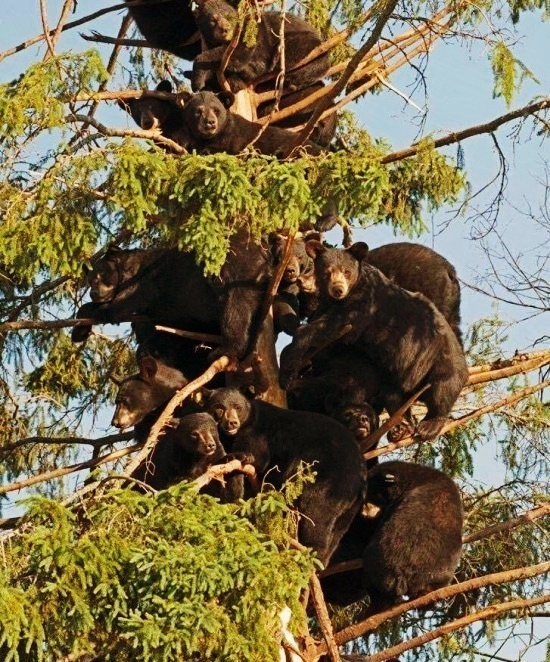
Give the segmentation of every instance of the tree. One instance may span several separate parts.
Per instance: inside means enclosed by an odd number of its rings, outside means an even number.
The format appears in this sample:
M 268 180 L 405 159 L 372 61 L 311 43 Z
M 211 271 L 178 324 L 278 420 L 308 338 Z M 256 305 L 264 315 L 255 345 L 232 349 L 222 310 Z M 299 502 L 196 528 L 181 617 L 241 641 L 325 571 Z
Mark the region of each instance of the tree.
M 216 273 L 224 261 L 231 235 L 244 226 L 258 239 L 277 229 L 291 234 L 314 221 L 328 198 L 338 200 L 338 213 L 356 229 L 386 226 L 401 236 L 423 237 L 428 213 L 458 204 L 474 215 L 477 202 L 458 154 L 444 150 L 488 133 L 498 146 L 509 139 L 499 127 L 514 127 L 513 140 L 535 140 L 547 133 L 547 96 L 440 136 L 423 135 L 407 149 L 394 150 L 389 141 L 369 134 L 347 108 L 339 117 L 338 152 L 283 161 L 254 154 L 244 156 L 183 154 L 155 132 L 126 128 L 124 116 L 107 102 L 136 95 L 167 75 L 180 85 L 189 63 L 142 45 L 88 48 L 73 28 L 95 29 L 101 25 L 120 40 L 136 37 L 125 14 L 118 29 L 114 6 L 68 21 L 76 3 L 68 1 L 40 5 L 41 34 L 0 54 L 8 73 L 0 88 L 0 195 L 1 429 L 2 494 L 11 496 L 20 488 L 42 496 L 23 506 L 27 514 L 4 520 L 0 646 L 5 659 L 185 659 L 256 660 L 276 659 L 280 611 L 287 605 L 293 613 L 290 630 L 303 635 L 308 631 L 299 592 L 310 582 L 318 613 L 303 655 L 310 660 L 327 650 L 333 660 L 339 656 L 333 641 L 353 647 L 348 653 L 383 661 L 410 649 L 409 659 L 475 659 L 485 643 L 495 641 L 499 630 L 533 620 L 544 601 L 545 515 L 544 482 L 548 474 L 544 442 L 548 440 L 548 412 L 543 400 L 550 354 L 544 341 L 513 356 L 502 335 L 503 319 L 486 314 L 472 325 L 466 338 L 471 377 L 444 436 L 420 447 L 407 439 L 395 448 L 401 457 L 434 464 L 457 479 L 463 490 L 466 513 L 466 547 L 455 585 L 417 600 L 427 613 L 407 604 L 378 616 L 367 616 L 364 605 L 326 617 L 313 573 L 315 562 L 292 542 L 290 503 L 308 472 L 282 495 L 266 494 L 238 506 L 219 504 L 184 485 L 144 497 L 121 487 L 120 474 L 130 473 L 120 460 L 138 449 L 128 445 L 129 435 L 99 434 L 114 397 L 109 375 L 132 372 L 134 342 L 127 329 L 102 327 L 82 348 L 71 344 L 67 334 L 76 305 L 83 299 L 82 269 L 112 241 L 129 246 L 175 245 L 194 252 L 207 273 Z M 494 76 L 494 94 L 511 105 L 522 79 L 535 76 L 515 56 L 509 26 L 526 13 L 538 16 L 543 3 L 407 5 L 389 1 L 371 5 L 310 2 L 305 9 L 331 46 L 332 76 L 300 141 L 335 99 L 342 109 L 356 97 L 367 110 L 376 90 L 381 101 L 397 90 L 393 73 L 411 67 L 420 86 L 430 80 L 427 51 L 440 39 L 450 45 L 485 40 Z M 523 264 L 503 240 L 504 275 L 493 243 L 486 248 L 493 272 L 514 299 L 525 313 L 549 311 L 543 263 Z M 471 477 L 490 443 L 499 445 L 501 470 L 484 489 Z M 502 187 L 488 213 L 479 215 L 498 239 Z M 44 46 L 29 66 L 18 68 L 17 55 L 36 42 Z M 103 45 L 109 38 L 91 33 L 94 41 Z M 390 444 L 375 452 L 384 455 L 393 450 Z M 542 222 L 549 219 L 542 199 Z M 64 34 L 72 50 L 63 52 Z

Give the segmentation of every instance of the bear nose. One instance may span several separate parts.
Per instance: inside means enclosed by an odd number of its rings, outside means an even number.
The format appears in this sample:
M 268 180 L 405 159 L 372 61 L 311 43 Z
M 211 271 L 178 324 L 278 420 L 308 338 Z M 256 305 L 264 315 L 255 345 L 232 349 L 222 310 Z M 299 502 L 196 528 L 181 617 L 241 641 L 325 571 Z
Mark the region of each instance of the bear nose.
M 285 277 L 288 279 L 296 279 L 296 278 L 298 274 L 296 268 L 292 267 L 288 267 L 285 271 Z
M 341 286 L 338 285 L 333 287 L 333 292 L 336 297 L 341 297 L 344 293 L 344 288 Z

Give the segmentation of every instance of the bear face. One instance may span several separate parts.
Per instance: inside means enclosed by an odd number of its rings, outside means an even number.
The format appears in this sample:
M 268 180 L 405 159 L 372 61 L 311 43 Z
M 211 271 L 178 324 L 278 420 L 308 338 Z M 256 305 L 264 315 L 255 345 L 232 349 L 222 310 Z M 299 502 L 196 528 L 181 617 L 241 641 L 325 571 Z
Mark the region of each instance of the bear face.
M 211 461 L 225 456 L 225 452 L 221 444 L 218 433 L 218 429 L 215 421 L 210 414 L 204 412 L 200 412 L 195 414 L 189 414 L 181 418 L 175 430 L 172 434 L 175 443 L 185 451 L 191 454 L 207 458 Z
M 210 413 L 213 417 L 222 432 L 230 437 L 236 436 L 247 421 L 250 415 L 251 409 L 251 405 L 245 396 L 236 389 L 226 388 L 217 389 L 210 395 L 207 406 Z
M 87 277 L 90 290 L 90 298 L 95 303 L 102 303 L 111 301 L 114 298 L 121 279 L 113 249 L 110 249 L 104 258 L 96 263 Z
M 186 125 L 193 137 L 208 141 L 223 133 L 228 121 L 228 110 L 234 102 L 234 95 L 229 92 L 221 92 L 217 94 L 209 92 L 202 92 L 185 97 L 184 100 L 183 114 Z
M 139 372 L 124 379 L 119 383 L 119 389 L 115 401 L 115 411 L 111 423 L 115 427 L 123 430 L 137 425 L 149 414 L 166 404 L 178 389 L 182 388 L 187 382 L 183 374 L 178 370 L 164 364 L 149 356 L 143 356 L 139 361 Z
M 193 15 L 198 28 L 207 46 L 210 48 L 230 43 L 238 23 L 238 15 L 236 9 L 227 3 L 218 1 L 205 0 L 194 1 Z
M 358 242 L 347 249 L 343 250 L 327 248 L 318 241 L 313 241 L 306 242 L 306 250 L 309 256 L 314 259 L 316 280 L 321 295 L 337 300 L 343 299 L 347 297 L 359 279 L 361 261 L 368 253 L 368 246 L 363 242 Z
M 356 441 L 363 452 L 370 451 L 373 445 L 367 446 L 364 445 L 367 439 L 379 426 L 379 419 L 377 414 L 371 405 L 365 401 L 361 403 L 345 403 L 337 404 L 331 411 L 330 415 L 336 420 L 340 422 L 348 428 L 353 435 Z

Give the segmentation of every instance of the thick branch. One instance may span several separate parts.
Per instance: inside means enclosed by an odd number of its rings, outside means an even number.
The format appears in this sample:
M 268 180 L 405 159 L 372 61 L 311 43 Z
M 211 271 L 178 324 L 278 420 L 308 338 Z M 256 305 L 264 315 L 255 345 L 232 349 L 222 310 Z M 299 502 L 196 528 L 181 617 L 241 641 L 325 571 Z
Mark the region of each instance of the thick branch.
M 547 573 L 550 569 L 550 562 L 544 562 L 539 564 L 482 576 L 436 590 L 410 601 L 397 605 L 386 611 L 371 616 L 363 621 L 352 625 L 336 633 L 335 640 L 338 645 L 342 645 L 347 642 L 360 637 L 371 631 L 375 630 L 385 622 L 413 609 L 422 608 L 437 601 L 445 600 L 454 596 L 486 586 L 522 580 Z M 317 649 L 318 655 L 326 652 L 326 644 L 320 644 Z
M 238 471 L 246 475 L 251 483 L 253 483 L 255 488 L 259 488 L 257 481 L 257 475 L 253 465 L 246 464 L 242 464 L 240 460 L 233 460 L 224 464 L 212 465 L 204 474 L 193 480 L 193 484 L 197 486 L 197 489 L 201 489 L 207 485 L 213 480 L 217 480 L 223 483 L 224 476 L 235 471 Z
M 453 144 L 467 138 L 486 133 L 492 133 L 502 125 L 519 118 L 523 118 L 550 107 L 550 97 L 547 97 L 537 102 L 528 105 L 505 114 L 487 123 L 470 127 L 458 132 L 452 132 L 441 138 L 434 140 L 433 146 L 436 148 Z M 380 160 L 381 164 L 385 164 L 401 160 L 417 154 L 423 148 L 419 145 L 414 145 L 406 149 L 389 154 Z

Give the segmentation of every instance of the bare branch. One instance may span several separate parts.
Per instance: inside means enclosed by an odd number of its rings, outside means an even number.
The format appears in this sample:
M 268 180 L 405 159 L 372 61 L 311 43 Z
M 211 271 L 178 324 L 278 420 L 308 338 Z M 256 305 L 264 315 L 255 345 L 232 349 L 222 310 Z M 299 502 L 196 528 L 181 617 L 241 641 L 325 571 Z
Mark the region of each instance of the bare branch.
M 433 591 L 413 600 L 395 606 L 383 612 L 371 616 L 340 631 L 335 634 L 335 641 L 339 646 L 352 640 L 363 636 L 367 633 L 376 629 L 385 622 L 413 609 L 422 608 L 437 601 L 445 600 L 454 596 L 486 586 L 518 581 L 544 574 L 550 570 L 550 562 L 544 562 L 539 564 L 491 574 L 469 580 Z M 327 652 L 326 644 L 320 644 L 316 650 L 319 655 Z
M 84 462 L 48 471 L 23 480 L 14 482 L 6 485 L 0 485 L 0 494 L 4 494 L 24 488 L 42 482 L 63 476 L 89 468 L 93 468 L 101 465 L 121 458 L 141 448 L 142 444 L 137 444 L 133 446 L 115 451 L 104 456 Z
M 68 445 L 72 444 L 87 445 L 94 447 L 100 447 L 116 443 L 122 441 L 126 441 L 133 438 L 133 432 L 123 432 L 95 439 L 91 439 L 82 437 L 61 437 L 57 438 L 39 437 L 38 436 L 21 439 L 11 444 L 0 447 L 0 455 L 7 454 L 19 448 L 32 444 L 55 445 Z
M 518 610 L 524 610 L 532 606 L 543 604 L 550 602 L 550 595 L 546 594 L 529 599 L 517 599 L 495 604 L 448 623 L 433 630 L 413 638 L 402 643 L 368 657 L 369 662 L 382 662 L 398 655 L 404 652 L 418 647 L 435 640 L 451 632 L 462 629 L 473 623 L 484 620 L 493 619 L 506 612 Z
M 527 117 L 547 108 L 550 107 L 550 97 L 547 97 L 535 103 L 520 108 L 498 117 L 487 123 L 469 127 L 460 131 L 450 133 L 439 139 L 434 140 L 433 144 L 434 148 L 450 145 L 459 142 L 464 139 L 486 133 L 492 133 L 502 125 L 516 119 Z M 380 160 L 381 164 L 386 164 L 407 158 L 416 155 L 422 147 L 418 145 L 414 145 L 406 149 L 396 152 L 387 155 Z
M 463 544 L 471 543 L 483 538 L 501 533 L 506 532 L 523 524 L 532 522 L 540 518 L 550 514 L 550 503 L 546 503 L 530 510 L 526 511 L 517 517 L 501 523 L 489 526 L 463 537 Z

